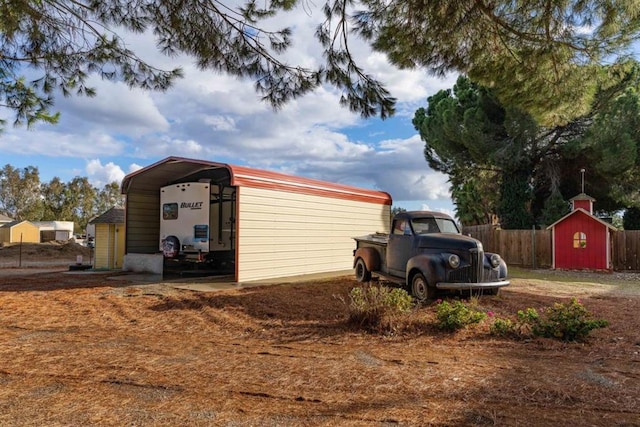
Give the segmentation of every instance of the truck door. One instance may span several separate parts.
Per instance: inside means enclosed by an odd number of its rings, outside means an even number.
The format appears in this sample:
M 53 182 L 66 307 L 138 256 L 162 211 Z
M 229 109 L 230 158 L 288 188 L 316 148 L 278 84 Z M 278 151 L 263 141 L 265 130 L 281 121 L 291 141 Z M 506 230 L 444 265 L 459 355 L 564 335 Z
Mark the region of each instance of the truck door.
M 405 277 L 406 273 L 406 263 L 411 257 L 413 238 L 410 225 L 408 219 L 395 219 L 393 223 L 391 234 L 389 236 L 387 251 L 387 261 L 388 273 L 394 276 L 401 277 Z

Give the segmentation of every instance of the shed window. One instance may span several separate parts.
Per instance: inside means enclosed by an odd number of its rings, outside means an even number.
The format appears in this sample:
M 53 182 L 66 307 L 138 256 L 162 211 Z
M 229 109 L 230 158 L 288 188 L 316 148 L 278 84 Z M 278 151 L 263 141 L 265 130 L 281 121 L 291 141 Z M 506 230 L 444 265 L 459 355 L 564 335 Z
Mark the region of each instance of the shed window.
M 586 248 L 587 242 L 586 234 L 582 232 L 576 232 L 573 236 L 573 247 L 579 249 Z

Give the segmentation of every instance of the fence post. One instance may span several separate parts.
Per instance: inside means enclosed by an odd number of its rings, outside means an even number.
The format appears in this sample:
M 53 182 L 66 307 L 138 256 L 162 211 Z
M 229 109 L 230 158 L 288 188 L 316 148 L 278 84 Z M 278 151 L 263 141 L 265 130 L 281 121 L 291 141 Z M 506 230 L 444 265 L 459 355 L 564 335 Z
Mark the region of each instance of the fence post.
M 535 223 L 532 227 L 532 269 L 534 269 L 535 271 L 536 265 L 536 232 Z
M 22 249 L 23 239 L 23 235 L 22 231 L 20 235 L 19 258 L 19 266 L 17 267 L 21 268 L 22 266 Z

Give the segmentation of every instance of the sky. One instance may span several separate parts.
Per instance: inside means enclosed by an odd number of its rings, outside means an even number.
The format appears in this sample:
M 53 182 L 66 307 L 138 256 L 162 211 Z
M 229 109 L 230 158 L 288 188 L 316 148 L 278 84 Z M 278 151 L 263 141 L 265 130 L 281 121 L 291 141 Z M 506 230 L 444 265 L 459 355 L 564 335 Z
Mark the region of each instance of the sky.
M 381 81 L 397 100 L 397 115 L 384 121 L 377 118 L 364 119 L 339 105 L 340 94 L 335 88 L 326 86 L 287 104 L 277 112 L 261 100 L 252 82 L 212 71 L 200 71 L 189 57 L 168 58 L 159 53 L 150 34 L 132 35 L 121 33 L 130 48 L 157 68 L 170 69 L 180 65 L 185 76 L 166 92 L 151 92 L 128 88 L 125 84 L 92 77 L 88 83 L 98 91 L 95 98 L 56 96 L 54 110 L 61 113 L 60 121 L 55 125 L 40 123 L 30 128 L 6 126 L 0 137 L 0 166 L 7 164 L 17 167 L 35 166 L 39 168 L 41 182 L 48 182 L 56 176 L 67 182 L 76 176 L 86 176 L 98 189 L 112 181 L 120 182 L 125 175 L 169 156 L 177 156 L 253 167 L 388 192 L 393 200 L 393 206 L 411 210 L 435 210 L 455 214 L 446 176 L 430 169 L 423 155 L 424 144 L 411 122 L 417 108 L 427 106 L 427 98 L 439 90 L 451 88 L 457 76 L 436 79 L 423 70 L 400 70 L 390 65 L 384 54 L 373 52 L 361 41 L 353 39 L 350 49 L 365 71 Z M 321 61 L 321 50 L 312 34 L 322 16 L 320 11 L 306 8 L 278 17 L 278 24 L 292 23 L 294 45 L 287 51 L 285 60 L 294 64 L 313 65 Z M 10 111 L 0 109 L 0 116 L 11 123 L 14 117 Z

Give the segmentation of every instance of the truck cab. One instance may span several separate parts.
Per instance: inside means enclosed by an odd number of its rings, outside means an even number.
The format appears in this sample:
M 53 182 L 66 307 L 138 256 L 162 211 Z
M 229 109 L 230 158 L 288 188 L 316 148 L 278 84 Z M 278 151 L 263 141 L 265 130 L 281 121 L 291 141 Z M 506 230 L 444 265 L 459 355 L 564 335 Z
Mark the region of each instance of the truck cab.
M 393 218 L 390 234 L 374 234 L 355 238 L 354 263 L 356 279 L 361 282 L 366 282 L 374 275 L 399 284 L 408 287 L 414 297 L 420 300 L 433 299 L 438 290 L 481 290 L 490 294 L 497 294 L 500 288 L 509 285 L 506 262 L 497 254 L 484 252 L 481 241 L 461 234 L 454 220 L 444 213 L 426 211 L 400 212 Z

